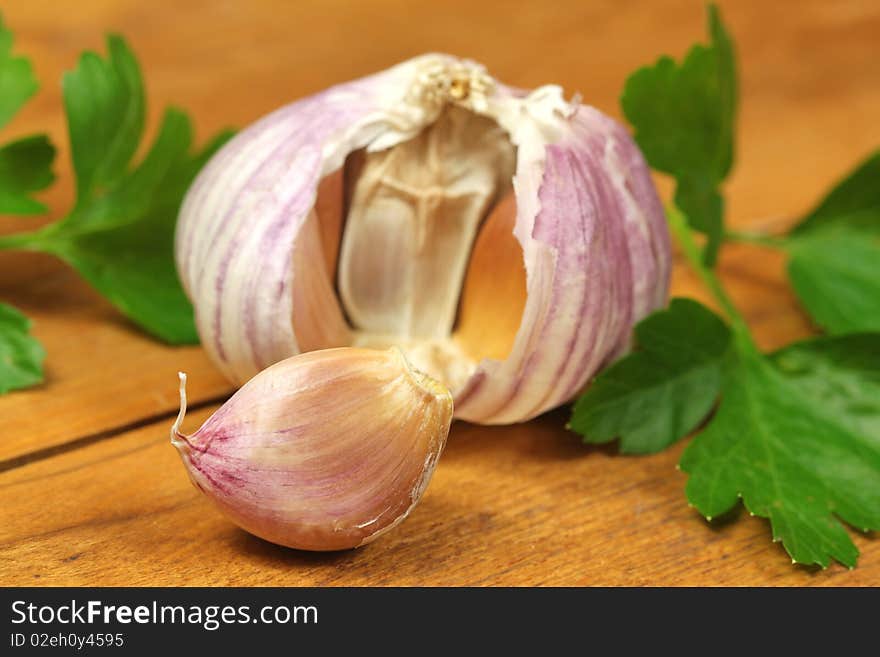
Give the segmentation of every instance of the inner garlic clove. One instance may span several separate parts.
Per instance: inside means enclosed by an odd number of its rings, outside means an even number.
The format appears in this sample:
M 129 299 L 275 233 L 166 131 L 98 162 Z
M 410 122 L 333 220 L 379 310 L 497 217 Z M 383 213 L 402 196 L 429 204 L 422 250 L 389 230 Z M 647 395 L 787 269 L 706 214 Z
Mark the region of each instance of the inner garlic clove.
M 355 184 L 342 241 L 339 264 L 339 291 L 344 308 L 353 326 L 366 333 L 395 336 L 405 339 L 447 338 L 453 326 L 465 268 L 478 227 L 501 190 L 509 187 L 514 168 L 514 150 L 504 132 L 492 121 L 457 107 L 450 107 L 416 137 L 387 150 L 368 154 Z
M 456 106 L 448 106 L 437 119 L 414 138 L 386 150 L 351 157 L 343 169 L 326 177 L 319 188 L 315 211 L 310 215 L 296 246 L 293 265 L 311 290 L 298 292 L 294 314 L 298 339 L 303 350 L 346 344 L 378 348 L 399 345 L 416 365 L 454 388 L 464 382 L 485 354 L 480 348 L 465 350 L 452 338 L 463 285 L 477 233 L 500 198 L 509 197 L 506 207 L 515 209 L 510 192 L 515 164 L 515 151 L 506 133 L 492 120 Z M 339 307 L 328 284 L 335 268 L 338 272 Z M 344 311 L 353 332 L 350 338 L 340 313 Z M 335 238 L 344 222 L 337 260 Z M 319 255 L 324 258 L 327 268 L 320 268 Z

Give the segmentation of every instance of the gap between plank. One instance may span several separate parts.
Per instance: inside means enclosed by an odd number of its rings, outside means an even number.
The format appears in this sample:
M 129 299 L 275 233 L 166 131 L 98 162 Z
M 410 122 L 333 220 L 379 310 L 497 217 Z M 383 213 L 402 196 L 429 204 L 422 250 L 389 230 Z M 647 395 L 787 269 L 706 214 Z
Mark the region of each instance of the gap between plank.
M 178 410 L 170 410 L 148 416 L 122 425 L 83 436 L 73 440 L 23 454 L 4 460 L 0 462 L 0 473 L 88 446 L 162 421 L 169 421 L 178 415 Z M 196 411 L 225 402 L 232 395 L 231 391 L 225 394 L 217 396 L 189 405 L 188 411 Z

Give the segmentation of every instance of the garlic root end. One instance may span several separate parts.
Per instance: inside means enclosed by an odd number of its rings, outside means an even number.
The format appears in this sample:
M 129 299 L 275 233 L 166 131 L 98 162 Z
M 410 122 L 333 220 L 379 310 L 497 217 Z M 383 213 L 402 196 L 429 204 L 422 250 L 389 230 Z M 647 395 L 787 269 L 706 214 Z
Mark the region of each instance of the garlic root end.
M 187 408 L 186 385 L 187 375 L 183 372 L 178 372 L 179 380 L 180 409 L 176 419 L 170 430 L 171 443 L 179 449 L 185 444 L 191 446 L 187 436 L 180 432 L 180 428 L 185 417 Z

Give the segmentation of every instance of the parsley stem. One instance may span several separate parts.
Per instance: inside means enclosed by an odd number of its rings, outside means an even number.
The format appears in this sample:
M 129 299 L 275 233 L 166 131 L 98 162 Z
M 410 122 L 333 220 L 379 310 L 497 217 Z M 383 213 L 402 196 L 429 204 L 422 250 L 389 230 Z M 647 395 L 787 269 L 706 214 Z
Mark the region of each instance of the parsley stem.
M 16 233 L 0 236 L 0 250 L 13 250 L 42 251 L 40 244 L 40 230 L 33 232 L 28 232 Z
M 729 241 L 752 244 L 771 248 L 784 249 L 788 241 L 784 238 L 761 233 L 738 231 L 726 231 L 724 235 L 724 239 Z
M 687 259 L 704 284 L 713 295 L 723 310 L 741 342 L 754 348 L 754 344 L 747 324 L 729 296 L 714 271 L 705 265 L 699 249 L 693 238 L 691 230 L 687 225 L 685 217 L 677 207 L 669 206 L 666 213 L 669 225 Z

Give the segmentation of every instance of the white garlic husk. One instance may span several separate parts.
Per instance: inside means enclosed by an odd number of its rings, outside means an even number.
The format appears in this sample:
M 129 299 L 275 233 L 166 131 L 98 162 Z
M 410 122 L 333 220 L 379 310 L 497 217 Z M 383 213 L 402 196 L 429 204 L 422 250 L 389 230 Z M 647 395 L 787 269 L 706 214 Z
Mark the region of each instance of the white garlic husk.
M 192 481 L 231 520 L 249 532 L 274 543 L 303 550 L 324 551 L 354 548 L 370 542 L 405 520 L 425 491 L 446 441 L 453 414 L 452 396 L 444 386 L 412 368 L 397 348 L 385 351 L 351 348 L 314 351 L 286 359 L 260 372 L 240 389 L 190 436 L 180 430 L 186 412 L 185 375 L 181 375 L 181 411 L 170 433 Z
M 453 392 L 457 417 L 484 424 L 524 421 L 573 398 L 599 369 L 628 349 L 633 324 L 665 303 L 671 263 L 669 238 L 663 212 L 643 157 L 624 128 L 594 108 L 566 100 L 557 85 L 524 92 L 498 83 L 477 63 L 433 53 L 413 59 L 378 74 L 340 85 L 277 110 L 239 134 L 210 161 L 189 191 L 179 217 L 175 256 L 184 287 L 193 302 L 202 343 L 218 367 L 232 380 L 241 383 L 271 364 L 295 353 L 348 345 L 375 347 L 399 346 L 417 367 L 443 382 Z

